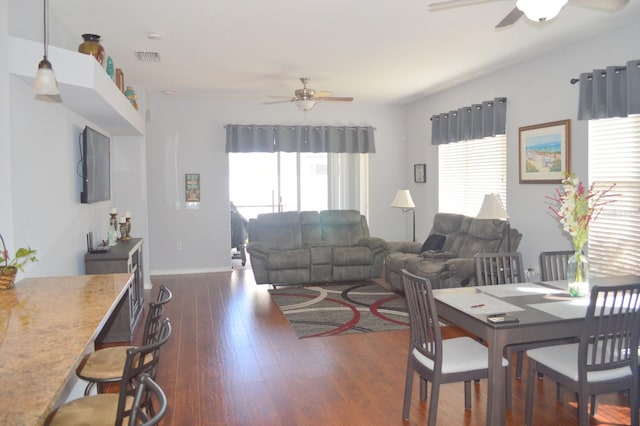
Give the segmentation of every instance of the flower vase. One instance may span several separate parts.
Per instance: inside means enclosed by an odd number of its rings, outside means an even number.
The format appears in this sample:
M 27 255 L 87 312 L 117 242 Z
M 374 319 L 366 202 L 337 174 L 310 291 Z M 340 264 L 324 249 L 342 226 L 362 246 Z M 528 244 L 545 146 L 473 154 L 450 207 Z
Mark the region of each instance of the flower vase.
M 587 256 L 581 252 L 576 252 L 568 259 L 567 268 L 568 291 L 571 297 L 583 297 L 589 295 L 589 268 Z
M 78 51 L 81 53 L 87 54 L 92 56 L 99 62 L 101 66 L 104 66 L 105 56 L 105 51 L 103 47 L 100 42 L 102 38 L 98 35 L 94 34 L 82 34 L 83 42 L 79 46 Z

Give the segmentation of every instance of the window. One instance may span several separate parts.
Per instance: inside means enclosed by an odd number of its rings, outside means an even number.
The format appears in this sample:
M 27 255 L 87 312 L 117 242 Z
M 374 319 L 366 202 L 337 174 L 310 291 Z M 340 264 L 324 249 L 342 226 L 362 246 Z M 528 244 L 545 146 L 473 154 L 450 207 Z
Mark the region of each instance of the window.
M 439 211 L 443 212 L 464 214 L 470 216 L 476 216 L 482 204 L 484 195 L 490 193 L 499 194 L 506 209 L 507 204 L 506 191 L 506 135 L 502 135 L 494 137 L 439 145 Z
M 589 120 L 589 184 L 594 184 L 596 189 L 605 189 L 615 182 L 616 186 L 611 193 L 616 194 L 615 201 L 606 205 L 598 218 L 590 224 L 588 245 L 589 251 L 590 272 L 594 276 L 633 274 L 640 274 L 640 195 L 640 116 L 624 118 Z

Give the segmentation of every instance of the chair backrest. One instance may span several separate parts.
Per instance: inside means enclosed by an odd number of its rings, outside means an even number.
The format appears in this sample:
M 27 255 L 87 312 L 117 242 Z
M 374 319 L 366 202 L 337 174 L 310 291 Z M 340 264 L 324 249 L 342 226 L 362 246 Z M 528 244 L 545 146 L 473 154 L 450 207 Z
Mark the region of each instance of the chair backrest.
M 539 256 L 540 278 L 543 281 L 548 281 L 565 280 L 567 277 L 566 273 L 568 258 L 574 254 L 574 251 L 548 251 L 544 252 L 541 252 Z
M 130 426 L 152 426 L 157 425 L 164 416 L 167 409 L 167 402 L 166 395 L 158 384 L 148 375 L 144 373 L 140 377 L 139 384 L 135 396 L 132 408 L 132 412 L 128 424 Z M 154 414 L 150 414 L 144 407 L 144 402 L 154 398 L 157 404 L 154 404 L 155 410 Z
M 591 289 L 590 301 L 586 315 L 585 325 L 579 343 L 578 362 L 579 380 L 584 380 L 589 372 L 608 370 L 622 368 L 629 368 L 633 376 L 637 381 L 638 357 L 638 345 L 640 329 L 640 283 L 603 287 L 595 286 Z
M 517 252 L 509 253 L 479 253 L 474 256 L 475 260 L 476 285 L 493 285 L 526 282 L 521 253 Z
M 162 322 L 165 305 L 172 299 L 172 292 L 165 286 L 161 284 L 158 295 L 155 301 L 149 303 L 149 310 L 145 322 L 141 346 L 146 346 L 157 341 Z
M 410 345 L 409 352 L 416 350 L 426 357 L 432 360 L 434 364 L 433 370 L 440 369 L 442 362 L 442 340 L 438 317 L 434 298 L 433 297 L 431 284 L 428 279 L 410 273 L 404 268 L 402 272 L 406 302 L 408 306 L 410 327 Z
M 160 349 L 170 338 L 172 331 L 171 323 L 168 318 L 163 320 L 158 335 L 158 340 L 152 344 L 145 346 L 127 348 L 127 355 L 120 385 L 117 417 L 116 422 L 117 425 L 123 424 L 123 420 L 131 415 L 132 411 L 131 406 L 142 374 L 146 374 L 155 380 L 160 356 Z M 153 411 L 153 407 L 151 398 L 141 402 L 142 408 Z

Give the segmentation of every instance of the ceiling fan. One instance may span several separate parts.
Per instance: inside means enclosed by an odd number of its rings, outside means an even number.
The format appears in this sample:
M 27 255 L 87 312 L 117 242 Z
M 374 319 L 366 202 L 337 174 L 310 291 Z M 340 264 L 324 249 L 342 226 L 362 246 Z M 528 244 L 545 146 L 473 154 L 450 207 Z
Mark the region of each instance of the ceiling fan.
M 284 98 L 281 100 L 265 102 L 262 104 L 270 104 L 288 102 L 294 102 L 299 109 L 306 112 L 313 108 L 318 101 L 328 101 L 349 102 L 353 101 L 354 97 L 336 97 L 332 96 L 332 92 L 324 91 L 316 91 L 307 87 L 310 80 L 308 77 L 303 77 L 299 79 L 303 83 L 303 88 L 295 90 L 294 97 L 284 96 L 270 96 L 273 98 Z
M 517 0 L 516 5 L 494 28 L 502 28 L 514 24 L 523 15 L 533 21 L 544 22 L 555 18 L 561 10 L 566 4 L 605 11 L 612 12 L 616 11 L 624 7 L 630 0 Z M 447 0 L 429 4 L 429 9 L 435 11 L 458 7 L 467 6 L 501 0 Z

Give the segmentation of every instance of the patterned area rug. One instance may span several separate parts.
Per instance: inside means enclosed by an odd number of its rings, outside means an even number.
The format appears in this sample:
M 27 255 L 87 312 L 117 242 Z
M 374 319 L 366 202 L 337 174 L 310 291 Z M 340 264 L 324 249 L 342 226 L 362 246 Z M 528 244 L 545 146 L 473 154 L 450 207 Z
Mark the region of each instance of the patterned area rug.
M 407 329 L 409 325 L 406 303 L 402 297 L 374 283 L 366 282 L 349 284 L 297 287 L 287 287 L 269 290 L 273 299 L 287 318 L 299 338 L 326 336 L 403 329 Z

